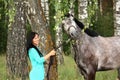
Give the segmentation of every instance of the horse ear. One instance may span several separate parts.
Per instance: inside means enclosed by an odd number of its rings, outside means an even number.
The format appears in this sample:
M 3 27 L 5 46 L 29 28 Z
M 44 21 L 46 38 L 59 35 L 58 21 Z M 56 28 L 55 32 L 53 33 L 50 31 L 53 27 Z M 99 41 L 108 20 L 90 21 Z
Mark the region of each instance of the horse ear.
M 73 14 L 70 12 L 69 12 L 65 14 L 64 17 L 68 17 L 72 16 L 73 18 Z
M 65 20 L 62 20 L 62 25 L 66 24 L 65 23 Z
M 74 10 L 72 9 L 71 8 L 69 12 L 70 16 L 74 16 Z

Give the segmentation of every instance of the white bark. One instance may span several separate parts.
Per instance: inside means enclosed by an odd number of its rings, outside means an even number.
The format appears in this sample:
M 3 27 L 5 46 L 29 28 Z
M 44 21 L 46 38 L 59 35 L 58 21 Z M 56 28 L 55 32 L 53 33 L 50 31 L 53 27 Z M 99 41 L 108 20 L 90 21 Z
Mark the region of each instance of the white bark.
M 62 42 L 63 38 L 62 37 L 63 33 L 62 35 L 62 27 L 61 26 L 63 25 L 59 25 L 56 31 L 56 46 L 59 46 Z M 58 64 L 62 64 L 64 61 L 62 53 L 63 53 L 63 48 L 61 46 L 57 51 Z
M 101 9 L 103 9 L 102 6 L 102 0 L 99 1 L 100 11 L 102 15 L 103 10 Z
M 56 46 L 59 46 L 62 42 L 63 39 L 62 34 L 62 26 L 60 22 L 60 20 L 58 14 L 60 14 L 61 10 L 60 12 L 59 9 L 58 10 L 56 6 L 55 9 L 56 7 L 56 12 L 55 16 L 56 16 L 55 22 L 56 22 L 55 26 L 58 27 L 56 29 L 56 33 L 55 37 L 56 41 L 54 42 L 56 42 Z M 56 51 L 58 62 L 58 64 L 62 64 L 64 62 L 63 55 L 62 56 L 63 52 L 63 48 L 61 47 Z M 58 0 L 59 3 L 62 1 L 60 0 Z M 57 3 L 59 6 L 61 5 L 59 4 Z
M 48 0 L 41 0 L 41 5 L 43 9 L 44 13 L 48 23 L 49 23 L 49 7 Z
M 115 17 L 114 23 L 115 31 L 114 35 L 116 36 L 120 36 L 120 0 L 115 0 L 114 3 L 114 19 Z
M 87 21 L 88 15 L 87 11 L 88 1 L 86 0 L 78 0 L 78 7 L 79 5 L 78 11 L 79 15 L 78 15 L 81 22 L 82 22 L 86 25 L 87 25 Z

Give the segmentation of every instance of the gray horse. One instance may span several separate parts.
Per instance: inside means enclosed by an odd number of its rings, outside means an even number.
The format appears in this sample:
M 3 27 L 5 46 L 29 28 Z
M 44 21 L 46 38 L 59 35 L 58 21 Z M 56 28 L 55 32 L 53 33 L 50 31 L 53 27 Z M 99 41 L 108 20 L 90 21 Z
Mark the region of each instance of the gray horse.
M 61 22 L 63 23 L 63 27 L 65 31 L 74 41 L 74 43 L 72 45 L 75 53 L 74 56 L 75 61 L 79 69 L 79 70 L 84 77 L 85 80 L 95 80 L 95 77 L 96 71 L 103 71 L 115 69 L 119 69 L 120 65 L 120 37 L 103 37 L 99 35 L 98 36 L 95 32 L 88 29 L 85 29 L 84 25 L 76 19 L 71 15 L 70 14 L 65 17 L 65 19 Z M 92 33 L 96 35 L 91 35 Z M 120 78 L 118 75 L 119 80 L 120 80 Z M 82 32 L 85 31 L 87 32 Z

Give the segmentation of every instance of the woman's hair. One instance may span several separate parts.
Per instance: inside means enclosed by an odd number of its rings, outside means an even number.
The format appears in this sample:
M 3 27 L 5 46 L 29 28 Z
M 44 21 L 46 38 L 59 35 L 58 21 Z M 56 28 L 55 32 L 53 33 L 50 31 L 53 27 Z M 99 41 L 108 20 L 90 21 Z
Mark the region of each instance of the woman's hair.
M 30 32 L 27 36 L 27 52 L 28 54 L 28 50 L 31 48 L 35 48 L 39 54 L 40 58 L 41 57 L 43 56 L 39 49 L 35 46 L 34 46 L 32 42 L 34 37 L 36 36 L 34 35 L 40 35 L 38 33 L 34 32 Z

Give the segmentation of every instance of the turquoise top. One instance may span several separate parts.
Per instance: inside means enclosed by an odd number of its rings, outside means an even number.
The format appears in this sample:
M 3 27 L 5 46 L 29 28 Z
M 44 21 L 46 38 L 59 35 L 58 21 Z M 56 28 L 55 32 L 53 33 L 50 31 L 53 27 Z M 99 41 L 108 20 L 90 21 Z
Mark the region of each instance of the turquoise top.
M 30 48 L 28 52 L 29 57 L 31 62 L 32 68 L 29 75 L 30 80 L 44 80 L 44 73 L 45 75 L 44 64 L 45 60 L 44 57 L 40 57 L 39 54 L 35 48 Z

